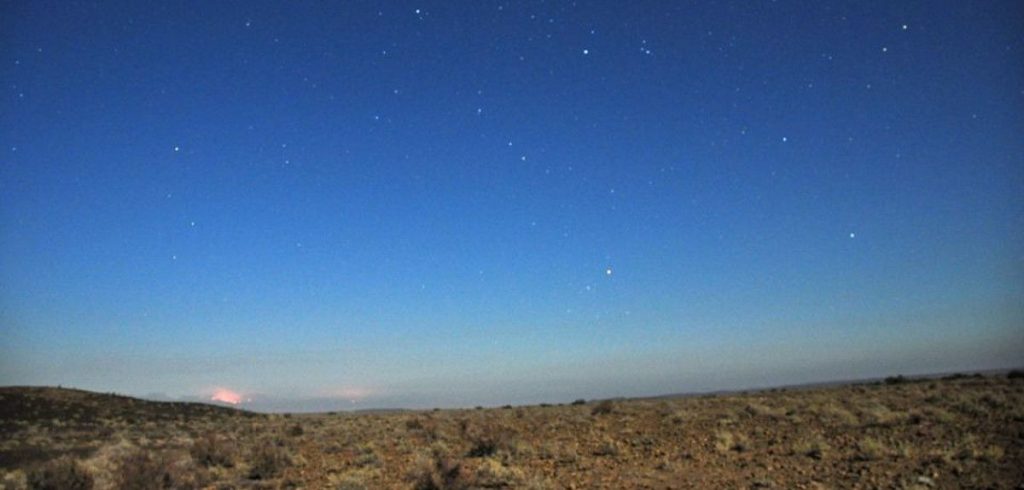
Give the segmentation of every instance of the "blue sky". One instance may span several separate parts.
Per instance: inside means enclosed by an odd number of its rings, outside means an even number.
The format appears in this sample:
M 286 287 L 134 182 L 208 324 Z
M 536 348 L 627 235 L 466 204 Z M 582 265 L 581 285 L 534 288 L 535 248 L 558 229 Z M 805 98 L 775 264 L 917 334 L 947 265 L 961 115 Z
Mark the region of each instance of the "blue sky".
M 225 388 L 277 409 L 383 406 L 425 407 L 563 401 L 581 397 L 648 395 L 887 375 L 1015 366 L 1024 358 L 1024 84 L 1022 10 L 1014 3 L 775 2 L 756 4 L 717 2 L 377 2 L 319 3 L 23 2 L 4 4 L 0 27 L 0 384 L 58 384 L 141 395 L 204 397 Z

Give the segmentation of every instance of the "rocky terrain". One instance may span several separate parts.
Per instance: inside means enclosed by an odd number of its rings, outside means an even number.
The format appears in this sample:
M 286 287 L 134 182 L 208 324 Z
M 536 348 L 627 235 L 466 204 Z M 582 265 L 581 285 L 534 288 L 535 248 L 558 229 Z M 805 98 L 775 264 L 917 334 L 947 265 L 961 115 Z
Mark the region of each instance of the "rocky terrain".
M 1024 380 L 1018 371 L 1008 375 L 909 380 L 897 377 L 880 382 L 807 389 L 780 389 L 745 393 L 461 410 L 441 410 L 370 414 L 265 415 L 203 404 L 158 402 L 58 388 L 0 387 L 0 488 L 380 488 L 427 489 L 512 488 L 541 489 L 625 488 L 1020 488 L 1024 481 Z

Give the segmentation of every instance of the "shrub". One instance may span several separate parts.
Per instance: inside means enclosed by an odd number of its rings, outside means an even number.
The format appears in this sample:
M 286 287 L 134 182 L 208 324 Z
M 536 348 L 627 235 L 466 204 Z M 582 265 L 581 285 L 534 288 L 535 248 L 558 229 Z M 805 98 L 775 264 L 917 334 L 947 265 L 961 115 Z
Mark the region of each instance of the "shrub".
M 877 439 L 873 438 L 865 438 L 857 443 L 857 450 L 854 459 L 861 461 L 869 461 L 881 459 L 889 453 L 888 447 L 883 443 Z
M 1007 378 L 1010 379 L 1019 379 L 1024 378 L 1024 370 L 1015 369 L 1010 371 L 1007 374 Z
M 884 378 L 884 384 L 891 385 L 907 383 L 907 378 L 902 375 L 895 375 L 897 376 L 892 376 Z
M 138 449 L 122 456 L 118 465 L 118 471 L 115 478 L 119 489 L 142 490 L 180 488 L 172 471 L 170 461 L 164 454 L 153 455 L 148 450 Z
M 195 462 L 205 467 L 218 466 L 229 468 L 234 466 L 234 459 L 237 451 L 235 445 L 230 441 L 219 439 L 212 434 L 207 434 L 206 436 L 196 439 L 193 443 L 190 449 L 190 454 Z
M 500 462 L 490 458 L 486 458 L 481 464 L 473 476 L 473 483 L 470 487 L 477 488 L 519 488 L 525 479 L 523 472 L 518 468 L 506 466 Z
M 470 443 L 470 449 L 467 454 L 468 457 L 480 458 L 492 456 L 500 450 L 510 453 L 515 453 L 518 442 L 513 431 L 507 428 L 494 424 L 473 425 L 467 424 L 463 430 L 464 436 Z
M 467 487 L 461 475 L 461 464 L 447 456 L 443 451 L 435 449 L 430 456 L 421 456 L 417 461 L 410 475 L 415 490 L 448 490 L 461 489 Z
M 250 468 L 247 476 L 252 479 L 264 480 L 276 477 L 292 463 L 291 456 L 281 441 L 273 439 L 264 439 L 256 444 L 250 455 Z
M 288 435 L 292 437 L 296 437 L 300 436 L 304 434 L 304 430 L 301 425 L 297 424 L 292 426 L 288 430 Z
M 572 406 L 576 406 L 583 405 L 586 403 L 586 400 L 582 399 L 575 399 L 571 404 Z
M 28 487 L 32 489 L 45 490 L 89 490 L 93 488 L 94 482 L 92 475 L 75 461 L 66 457 L 53 460 L 31 472 L 27 476 Z
M 808 457 L 814 459 L 819 460 L 823 458 L 825 454 L 830 448 L 827 442 L 818 438 L 813 438 L 811 439 L 804 440 L 796 444 L 793 449 L 794 454 Z
M 743 452 L 748 449 L 747 439 L 742 435 L 727 431 L 718 431 L 715 435 L 715 447 L 719 452 L 726 453 L 730 451 Z
M 614 411 L 614 403 L 610 400 L 606 400 L 597 404 L 591 411 L 591 415 L 600 415 L 609 414 Z
M 618 456 L 619 452 L 618 444 L 613 440 L 609 438 L 605 438 L 597 447 L 594 451 L 595 456 L 614 457 Z
M 405 425 L 408 430 L 423 430 L 424 426 L 421 420 L 417 418 L 410 418 L 405 421 Z
M 368 466 L 380 466 L 381 462 L 372 445 L 366 444 L 362 444 L 357 447 L 357 455 L 354 462 L 357 466 L 363 467 Z

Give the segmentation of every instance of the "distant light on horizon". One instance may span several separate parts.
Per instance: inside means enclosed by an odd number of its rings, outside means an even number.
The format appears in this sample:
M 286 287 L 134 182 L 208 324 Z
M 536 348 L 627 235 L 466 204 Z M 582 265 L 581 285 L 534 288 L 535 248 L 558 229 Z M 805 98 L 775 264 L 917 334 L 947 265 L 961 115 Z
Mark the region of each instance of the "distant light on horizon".
M 211 401 L 220 402 L 232 405 L 237 405 L 243 402 L 243 395 L 230 389 L 222 388 L 216 388 L 210 399 Z

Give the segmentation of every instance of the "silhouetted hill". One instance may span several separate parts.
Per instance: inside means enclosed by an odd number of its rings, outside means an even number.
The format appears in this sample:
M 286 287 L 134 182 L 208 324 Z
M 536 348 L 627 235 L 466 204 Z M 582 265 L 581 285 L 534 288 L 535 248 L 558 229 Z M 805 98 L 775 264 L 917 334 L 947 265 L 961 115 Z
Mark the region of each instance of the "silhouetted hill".
M 113 434 L 118 426 L 164 426 L 196 424 L 200 421 L 218 423 L 240 418 L 259 417 L 259 415 L 234 408 L 194 402 L 167 402 L 151 401 L 110 393 L 99 393 L 69 388 L 13 386 L 0 388 L 0 439 L 9 439 L 26 430 L 45 432 L 55 431 L 65 434 L 89 434 L 93 437 L 103 438 Z M 37 448 L 3 447 L 0 451 L 0 468 L 30 461 L 45 460 L 52 456 L 51 451 Z M 83 447 L 80 452 L 74 448 L 56 452 L 83 455 L 91 452 Z
M 0 432 L 6 432 L 6 425 L 16 420 L 31 423 L 47 422 L 57 419 L 69 424 L 87 424 L 98 419 L 123 419 L 128 422 L 155 422 L 194 418 L 251 416 L 255 414 L 234 408 L 194 402 L 162 402 L 145 400 L 111 393 L 99 393 L 75 389 L 47 387 L 0 387 Z

